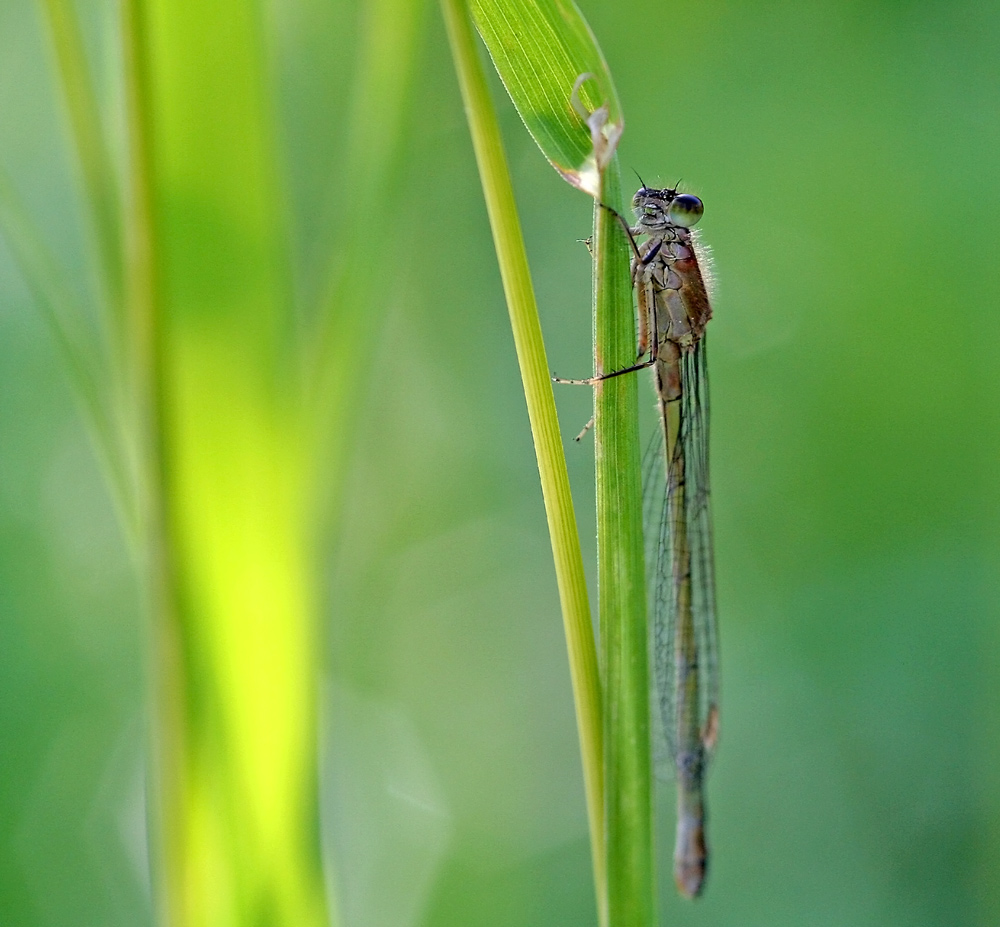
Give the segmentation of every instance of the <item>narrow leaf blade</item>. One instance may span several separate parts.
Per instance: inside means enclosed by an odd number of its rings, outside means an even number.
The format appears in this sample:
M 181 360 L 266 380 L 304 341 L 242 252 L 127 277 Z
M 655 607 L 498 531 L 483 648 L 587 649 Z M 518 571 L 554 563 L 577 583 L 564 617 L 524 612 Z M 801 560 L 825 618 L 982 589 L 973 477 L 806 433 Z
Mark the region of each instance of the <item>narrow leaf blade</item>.
M 542 152 L 568 182 L 597 196 L 600 172 L 610 160 L 623 127 L 622 111 L 608 67 L 587 22 L 571 0 L 471 0 L 470 7 L 476 26 L 487 47 L 495 67 L 521 117 Z

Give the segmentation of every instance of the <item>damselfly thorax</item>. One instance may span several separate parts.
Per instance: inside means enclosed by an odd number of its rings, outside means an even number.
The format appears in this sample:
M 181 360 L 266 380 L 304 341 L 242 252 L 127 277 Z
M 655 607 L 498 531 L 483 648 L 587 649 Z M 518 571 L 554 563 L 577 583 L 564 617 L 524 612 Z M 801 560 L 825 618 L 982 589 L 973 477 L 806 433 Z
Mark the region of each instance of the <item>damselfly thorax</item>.
M 702 337 L 712 312 L 699 262 L 699 248 L 695 232 L 690 228 L 701 216 L 703 207 L 699 198 L 670 189 L 659 190 L 642 187 L 632 200 L 638 223 L 630 230 L 635 250 L 632 266 L 633 283 L 638 295 L 639 350 L 653 359 L 675 366 L 682 351 L 691 351 Z M 665 382 L 668 398 L 679 398 L 680 382 Z M 634 236 L 648 236 L 645 241 L 635 246 Z M 651 350 L 650 337 L 655 341 L 655 349 Z

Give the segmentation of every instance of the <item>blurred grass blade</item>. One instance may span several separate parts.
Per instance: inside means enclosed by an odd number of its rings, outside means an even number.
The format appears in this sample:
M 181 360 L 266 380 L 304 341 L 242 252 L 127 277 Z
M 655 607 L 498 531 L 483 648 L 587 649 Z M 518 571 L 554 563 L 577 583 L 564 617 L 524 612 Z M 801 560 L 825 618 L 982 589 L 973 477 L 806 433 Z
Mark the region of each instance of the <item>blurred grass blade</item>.
M 102 128 L 103 122 L 85 54 L 78 21 L 71 0 L 45 0 L 42 4 L 46 13 L 60 81 L 60 87 L 82 182 L 85 204 L 89 212 L 101 272 L 103 320 L 115 363 L 120 363 L 122 344 L 123 278 L 119 188 L 116 174 Z
M 373 292 L 372 283 L 384 254 L 357 230 L 370 222 L 372 204 L 389 184 L 390 169 L 398 147 L 410 85 L 411 67 L 423 15 L 424 0 L 370 0 L 361 6 L 361 37 L 357 45 L 355 79 L 349 117 L 344 133 L 344 151 L 338 167 L 344 199 L 336 207 L 340 221 L 321 298 L 318 321 L 311 318 L 310 336 L 304 346 L 310 405 L 317 512 L 320 519 L 335 517 L 345 458 L 350 445 L 342 436 L 350 433 L 361 404 L 352 400 L 372 362 L 365 348 L 376 340 L 371 304 Z
M 599 922 L 607 925 L 606 862 L 604 827 L 604 782 L 600 685 L 583 564 L 551 382 L 529 269 L 498 125 L 464 0 L 442 0 L 442 7 L 472 137 L 504 287 L 526 399 L 547 516 L 569 654 L 586 791 Z
M 126 455 L 122 432 L 116 427 L 112 397 L 98 374 L 102 361 L 100 348 L 83 326 L 83 310 L 76 302 L 63 281 L 61 272 L 19 200 L 7 173 L 0 168 L 0 228 L 33 295 L 39 311 L 65 364 L 91 434 L 102 466 L 108 478 L 113 496 L 131 540 L 137 540 L 136 488 L 125 467 Z
M 131 163 L 129 244 L 130 348 L 136 359 L 147 455 L 152 640 L 158 724 L 158 902 L 170 927 L 281 924 L 322 927 L 328 924 L 318 842 L 316 556 L 311 544 L 307 456 L 298 367 L 290 362 L 296 342 L 266 38 L 261 4 L 244 0 L 127 0 L 123 7 Z
M 596 197 L 600 191 L 600 172 L 609 162 L 624 126 L 620 104 L 606 63 L 591 30 L 572 0 L 469 0 L 475 24 L 488 49 L 496 69 L 524 123 L 547 159 L 570 183 Z M 587 114 L 597 114 L 588 126 Z

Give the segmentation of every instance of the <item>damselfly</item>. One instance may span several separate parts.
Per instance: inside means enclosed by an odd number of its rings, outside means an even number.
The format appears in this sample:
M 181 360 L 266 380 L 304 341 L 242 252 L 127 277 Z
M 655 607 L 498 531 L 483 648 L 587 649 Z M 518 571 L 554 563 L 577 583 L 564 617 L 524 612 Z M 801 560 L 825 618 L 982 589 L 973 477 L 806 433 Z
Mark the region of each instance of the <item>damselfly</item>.
M 647 530 L 655 541 L 651 579 L 653 628 L 652 643 L 658 708 L 677 780 L 677 823 L 673 870 L 679 891 L 692 898 L 703 888 L 708 854 L 705 832 L 704 777 L 718 734 L 718 670 L 713 555 L 709 501 L 708 417 L 709 413 L 705 329 L 712 312 L 699 260 L 697 239 L 691 228 L 702 216 L 703 206 L 699 198 L 670 189 L 659 190 L 642 187 L 632 201 L 638 224 L 629 232 L 634 248 L 633 279 L 637 292 L 640 351 L 650 356 L 663 435 L 666 504 L 647 507 Z M 636 247 L 635 235 L 645 235 L 645 241 Z
M 642 187 L 633 198 L 636 226 L 625 226 L 633 249 L 632 278 L 637 294 L 640 355 L 648 358 L 627 369 L 579 382 L 593 382 L 652 366 L 662 438 L 662 469 L 647 466 L 644 516 L 647 541 L 656 704 L 678 791 L 674 875 L 680 893 L 695 898 L 703 888 L 708 860 L 704 779 L 718 733 L 718 662 L 712 536 L 709 503 L 708 437 L 709 414 L 705 330 L 712 313 L 699 258 L 699 245 L 692 229 L 704 211 L 700 198 L 674 190 Z

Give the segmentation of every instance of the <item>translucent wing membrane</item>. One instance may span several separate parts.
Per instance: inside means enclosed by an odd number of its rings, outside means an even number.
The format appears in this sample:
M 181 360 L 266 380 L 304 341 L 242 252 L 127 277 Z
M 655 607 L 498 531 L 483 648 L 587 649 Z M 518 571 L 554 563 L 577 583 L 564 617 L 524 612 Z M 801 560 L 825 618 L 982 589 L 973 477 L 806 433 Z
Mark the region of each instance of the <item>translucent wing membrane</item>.
M 718 646 L 716 626 L 712 534 L 709 499 L 709 417 L 706 351 L 704 336 L 680 359 L 682 384 L 677 435 L 672 462 L 667 466 L 664 435 L 655 436 L 646 452 L 644 465 L 647 568 L 650 580 L 655 701 L 659 718 L 657 772 L 665 778 L 674 778 L 681 724 L 687 720 L 679 716 L 678 683 L 678 654 L 679 614 L 689 594 L 694 651 L 698 672 L 697 726 L 708 757 L 715 743 L 718 708 Z M 680 565 L 687 566 L 687 575 L 678 575 Z
M 682 440 L 680 444 L 685 457 L 686 507 L 685 517 L 691 556 L 691 602 L 702 681 L 700 689 L 699 722 L 703 742 L 708 755 L 714 750 L 718 732 L 719 668 L 715 594 L 714 560 L 709 485 L 709 393 L 706 340 L 704 336 L 692 352 L 684 357 L 682 376 L 686 382 L 682 404 Z

